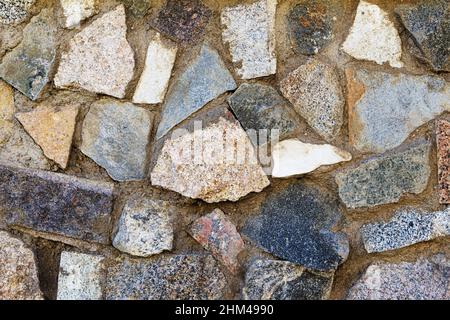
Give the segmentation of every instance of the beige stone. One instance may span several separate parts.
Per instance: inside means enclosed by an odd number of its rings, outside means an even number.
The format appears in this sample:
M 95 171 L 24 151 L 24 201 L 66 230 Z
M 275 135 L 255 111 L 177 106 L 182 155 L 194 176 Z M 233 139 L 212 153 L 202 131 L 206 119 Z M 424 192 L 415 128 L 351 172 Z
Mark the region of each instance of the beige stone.
M 7 141 L 12 134 L 13 129 L 14 105 L 14 95 L 12 87 L 5 83 L 4 81 L 0 80 L 0 148 Z
M 97 0 L 60 0 L 61 6 L 63 8 L 63 12 L 65 19 L 65 28 L 73 28 L 79 26 L 80 22 L 96 14 L 97 10 Z

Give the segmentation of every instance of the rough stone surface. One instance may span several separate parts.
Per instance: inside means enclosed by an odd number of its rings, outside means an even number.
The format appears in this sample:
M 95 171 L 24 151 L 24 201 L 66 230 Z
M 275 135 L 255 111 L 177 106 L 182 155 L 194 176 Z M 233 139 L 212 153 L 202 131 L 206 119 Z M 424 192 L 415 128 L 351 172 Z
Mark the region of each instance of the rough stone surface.
M 118 0 L 123 3 L 131 14 L 133 16 L 137 18 L 141 18 L 145 16 L 149 10 L 151 6 L 151 0 Z
M 79 26 L 80 22 L 92 16 L 97 13 L 97 5 L 96 0 L 60 0 L 61 5 L 65 19 L 65 28 L 74 28 Z
M 13 122 L 15 109 L 14 106 L 14 94 L 13 90 L 9 85 L 4 82 L 0 80 L 0 148 L 8 141 L 11 136 L 13 132 L 14 126 Z
M 109 236 L 113 196 L 113 184 L 96 182 L 70 176 L 38 170 L 14 168 L 0 165 L 0 211 L 3 212 L 9 225 L 21 227 L 42 232 L 53 233 L 72 238 L 106 244 L 109 244 Z
M 146 257 L 163 252 L 163 251 L 172 249 L 173 235 L 173 219 L 170 206 L 168 202 L 139 197 L 133 197 L 126 202 L 122 212 L 118 224 L 118 230 L 113 241 L 113 246 L 119 250 L 135 256 L 139 256 Z
M 339 133 L 343 123 L 343 113 L 345 102 L 336 71 L 331 67 L 315 59 L 311 59 L 305 64 L 296 69 L 280 82 L 280 89 L 283 95 L 293 104 L 294 108 L 320 136 L 329 141 L 334 140 Z
M 54 80 L 55 85 L 59 88 L 76 89 L 82 89 L 97 93 L 109 95 L 119 98 L 124 98 L 126 88 L 133 75 L 135 63 L 133 51 L 128 42 L 126 36 L 127 27 L 126 22 L 125 10 L 123 5 L 119 5 L 117 8 L 105 14 L 96 20 L 77 34 L 70 40 L 68 52 L 64 52 L 61 57 L 59 68 Z
M 0 272 L 2 276 L 0 278 L 0 300 L 39 300 L 43 299 L 39 284 L 34 254 L 22 241 L 13 237 L 6 232 L 0 230 Z
M 155 22 L 153 23 L 154 27 L 164 34 L 177 41 L 191 43 L 199 40 L 203 34 L 211 16 L 211 10 L 198 0 L 167 0 L 164 6 L 159 13 Z
M 24 20 L 27 16 L 29 8 L 34 4 L 35 0 L 0 0 L 0 23 L 7 24 L 14 24 L 19 23 Z
M 427 0 L 415 5 L 411 4 L 404 4 L 396 7 L 395 11 L 414 40 L 415 44 L 419 47 L 418 58 L 427 61 L 435 71 L 450 71 L 450 62 L 449 57 L 450 51 L 448 45 L 450 41 L 450 13 L 448 1 L 444 0 Z M 414 55 L 417 51 L 412 51 Z
M 30 22 L 23 31 L 23 38 L 21 43 L 11 51 L 5 55 L 0 66 L 0 77 L 32 100 L 36 100 L 49 80 L 49 75 L 55 59 L 56 53 L 56 33 L 57 29 L 55 23 L 52 10 L 48 9 L 43 9 L 39 15 L 32 18 Z
M 349 250 L 347 237 L 342 233 L 332 231 L 337 225 L 342 217 L 338 202 L 332 195 L 312 184 L 307 184 L 299 181 L 293 183 L 283 191 L 269 195 L 262 204 L 258 215 L 248 220 L 243 230 L 243 234 L 247 236 L 253 243 L 272 254 L 278 257 L 311 269 L 322 271 L 329 271 L 335 269 L 346 260 Z
M 347 207 L 351 208 L 370 207 L 385 204 L 398 202 L 402 196 L 408 193 L 419 194 L 425 190 L 430 175 L 429 158 L 431 144 L 421 141 L 406 146 L 393 153 L 385 154 L 365 160 L 355 166 L 341 171 L 336 174 L 336 181 L 338 185 L 340 197 Z
M 363 275 L 350 290 L 348 295 L 348 299 L 353 300 L 448 300 L 450 297 L 449 285 L 450 279 L 450 263 L 449 259 L 442 255 L 437 255 L 429 259 L 421 258 L 414 262 L 402 262 L 397 264 L 380 262 L 372 264 L 368 267 Z
M 177 52 L 177 46 L 170 42 L 162 40 L 160 35 L 158 32 L 151 41 L 148 47 L 146 58 L 145 66 L 133 97 L 133 103 L 139 103 L 154 104 L 162 102 L 166 93 Z
M 210 101 L 227 91 L 236 89 L 236 84 L 232 76 L 225 66 L 218 53 L 208 45 L 203 44 L 199 54 L 190 64 L 176 79 L 171 87 L 165 101 L 158 129 L 155 137 L 159 139 L 175 126 L 200 109 Z
M 69 159 L 73 136 L 75 128 L 78 111 L 78 107 L 69 106 L 59 110 L 46 105 L 41 105 L 29 113 L 17 113 L 16 117 L 20 122 L 28 133 L 41 148 L 46 156 L 56 162 L 60 167 L 65 168 Z
M 275 17 L 277 0 L 262 0 L 249 4 L 242 4 L 232 7 L 225 8 L 221 13 L 221 22 L 224 26 L 222 33 L 223 40 L 229 47 L 233 63 L 238 64 L 236 71 L 240 78 L 245 79 L 249 79 L 267 76 L 276 73 L 276 67 L 277 61 L 275 51 Z
M 118 181 L 139 180 L 144 179 L 146 175 L 145 169 L 147 157 L 147 145 L 152 126 L 153 116 L 145 109 L 137 107 L 130 103 L 124 103 L 117 101 L 106 99 L 92 104 L 90 109 L 84 120 L 82 130 L 82 140 L 81 151 L 96 162 L 99 165 L 106 169 L 108 173 L 113 179 Z
M 347 38 L 343 44 L 342 48 L 346 53 L 359 60 L 366 60 L 375 62 L 380 65 L 389 62 L 391 67 L 400 68 L 404 66 L 401 60 L 402 52 L 402 46 L 400 37 L 397 30 L 394 25 L 389 19 L 387 13 L 374 4 L 369 3 L 364 1 L 360 1 L 355 18 L 354 23 Z
M 352 158 L 351 154 L 338 148 L 328 144 L 320 145 L 305 143 L 296 139 L 290 139 L 279 142 L 275 145 L 272 151 L 273 165 L 272 176 L 279 178 L 289 177 L 295 175 L 308 173 L 313 171 L 321 166 L 337 164 L 337 163 L 345 161 L 350 161 Z
M 440 120 L 437 124 L 437 133 L 436 135 L 437 139 L 438 161 L 438 179 L 439 189 L 440 203 L 446 204 L 450 204 L 450 122 L 445 120 Z
M 443 78 L 432 76 L 415 76 L 404 74 L 394 75 L 382 72 L 347 69 L 347 80 L 349 112 L 349 128 L 350 142 L 359 150 L 363 152 L 375 152 L 380 153 L 398 146 L 417 128 L 445 111 L 450 111 L 450 87 Z
M 243 298 L 247 300 L 322 300 L 328 298 L 333 280 L 333 274 L 321 273 L 311 271 L 292 263 L 285 261 L 267 260 L 257 259 L 251 263 L 246 272 L 245 283 L 243 290 Z
M 215 209 L 213 212 L 194 221 L 190 228 L 190 233 L 195 240 L 196 240 L 217 259 L 232 272 L 237 272 L 239 267 L 238 255 L 245 247 L 244 243 L 234 224 L 230 221 L 220 209 Z
M 103 263 L 104 257 L 95 255 L 64 251 L 61 253 L 59 274 L 58 279 L 58 285 L 57 300 L 99 300 L 103 298 L 104 272 L 104 267 Z
M 445 210 L 432 213 L 426 213 L 421 210 L 407 209 L 396 213 L 393 218 L 386 222 L 375 223 L 364 225 L 361 229 L 361 233 L 366 251 L 370 253 L 375 252 L 381 252 L 401 248 L 421 242 L 432 240 L 436 238 L 450 235 L 450 209 Z
M 204 300 L 223 299 L 227 284 L 226 280 L 217 263 L 211 255 L 173 255 L 171 256 L 164 256 L 155 260 L 133 260 L 127 259 L 110 268 L 108 272 L 107 292 L 106 297 L 109 300 L 162 300 L 166 299 L 175 300 Z

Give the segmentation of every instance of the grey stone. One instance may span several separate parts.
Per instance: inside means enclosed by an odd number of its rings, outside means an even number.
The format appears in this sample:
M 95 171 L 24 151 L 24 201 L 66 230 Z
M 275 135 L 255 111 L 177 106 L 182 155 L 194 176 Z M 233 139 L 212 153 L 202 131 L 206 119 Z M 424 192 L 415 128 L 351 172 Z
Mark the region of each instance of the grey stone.
M 168 93 L 164 104 L 160 123 L 157 131 L 156 138 L 159 139 L 175 126 L 195 112 L 202 108 L 207 103 L 227 91 L 236 89 L 236 84 L 232 76 L 225 66 L 218 53 L 208 45 L 203 44 L 199 54 L 189 65 L 175 80 Z
M 340 197 L 345 204 L 349 208 L 371 207 L 379 205 L 398 202 L 403 195 L 408 193 L 419 194 L 425 190 L 430 175 L 429 158 L 431 143 L 421 141 L 406 146 L 393 153 L 370 158 L 363 161 L 354 167 L 348 168 L 341 171 L 336 174 L 336 181 L 338 185 Z
M 30 22 L 23 30 L 23 39 L 21 43 L 10 52 L 6 54 L 0 66 L 0 77 L 32 100 L 36 100 L 49 80 L 49 75 L 55 59 L 56 53 L 56 32 L 57 30 L 51 9 L 43 9 L 39 15 L 32 18 Z
M 333 279 L 333 273 L 321 273 L 309 270 L 295 264 L 285 261 L 267 260 L 257 259 L 251 263 L 246 273 L 245 281 L 245 285 L 243 289 L 243 297 L 247 300 L 320 300 L 327 299 L 331 290 Z
M 297 181 L 292 184 L 281 192 L 271 194 L 262 204 L 258 215 L 249 219 L 242 232 L 255 244 L 270 253 L 278 257 L 303 266 L 307 268 L 322 271 L 329 271 L 335 269 L 346 260 L 349 250 L 347 237 L 342 233 L 333 231 L 341 220 L 341 212 L 337 199 L 329 193 L 312 184 Z
M 421 242 L 432 240 L 436 238 L 450 235 L 450 209 L 431 213 L 425 213 L 420 210 L 410 209 L 405 209 L 396 213 L 392 219 L 385 223 L 382 222 L 364 225 L 361 229 L 361 233 L 366 251 L 370 253 L 375 252 L 381 252 L 401 248 Z
M 359 150 L 363 152 L 375 152 L 379 153 L 399 146 L 415 129 L 429 121 L 445 111 L 450 111 L 450 87 L 443 78 L 432 76 L 416 76 L 404 74 L 390 74 L 382 72 L 368 71 L 363 69 L 357 70 L 347 69 L 347 77 L 349 112 L 349 133 L 351 143 Z
M 0 0 L 0 23 L 9 24 L 14 24 L 22 22 L 27 16 L 29 8 L 34 4 L 35 0 Z
M 109 244 L 109 237 L 113 196 L 113 184 L 96 182 L 61 174 L 29 169 L 14 168 L 0 165 L 0 213 L 4 214 L 9 225 L 30 229 L 41 232 L 51 233 L 77 239 L 105 244 Z
M 362 276 L 350 290 L 347 299 L 354 300 L 448 300 L 450 297 L 450 260 L 441 253 L 428 259 L 420 258 L 414 262 L 388 263 L 378 262 L 370 265 Z
M 111 267 L 108 271 L 106 298 L 108 300 L 203 300 L 223 299 L 227 284 L 225 277 L 219 268 L 217 263 L 212 256 L 208 255 L 184 255 L 164 256 L 158 259 L 144 260 L 136 260 L 126 259 Z
M 132 255 L 145 257 L 163 252 L 163 251 L 172 249 L 173 235 L 173 229 L 171 212 L 169 203 L 165 201 L 149 199 L 141 196 L 137 197 L 136 196 L 131 198 L 127 201 L 120 217 L 118 229 L 113 241 L 113 246 L 119 250 L 128 253 Z
M 153 120 L 153 115 L 145 109 L 136 106 L 130 103 L 125 103 L 108 99 L 104 99 L 91 105 L 90 109 L 84 120 L 82 130 L 82 140 L 81 151 L 96 162 L 99 165 L 106 169 L 108 173 L 113 179 L 118 181 L 139 180 L 144 179 L 146 174 L 147 146 Z

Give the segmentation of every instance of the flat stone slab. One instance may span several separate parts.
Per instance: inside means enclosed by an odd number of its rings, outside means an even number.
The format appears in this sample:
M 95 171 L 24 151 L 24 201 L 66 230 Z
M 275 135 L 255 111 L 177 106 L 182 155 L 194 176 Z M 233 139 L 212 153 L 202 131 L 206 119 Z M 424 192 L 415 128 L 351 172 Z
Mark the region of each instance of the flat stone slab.
M 229 46 L 233 64 L 236 64 L 236 71 L 241 79 L 249 79 L 268 76 L 276 73 L 276 65 L 277 63 L 275 49 L 275 17 L 277 0 L 263 0 L 248 4 L 243 4 L 223 9 L 221 13 L 221 22 L 224 26 L 222 33 L 222 38 L 225 44 Z
M 0 0 L 0 23 L 7 24 L 16 24 L 21 22 L 26 19 L 29 10 L 35 2 L 35 0 Z
M 391 74 L 375 71 L 346 69 L 347 80 L 349 111 L 349 128 L 350 142 L 359 150 L 363 152 L 375 152 L 380 153 L 398 146 L 403 143 L 414 130 L 444 112 L 450 110 L 450 85 L 442 78 L 434 76 L 416 76 L 405 74 Z
M 81 22 L 86 19 L 96 14 L 98 10 L 97 5 L 98 5 L 97 0 L 60 0 L 60 3 L 63 10 L 63 14 L 65 19 L 65 28 L 72 28 L 79 27 Z
M 21 43 L 11 51 L 4 56 L 0 68 L 0 77 L 33 101 L 38 98 L 49 80 L 49 74 L 53 65 L 56 55 L 56 34 L 57 30 L 52 10 L 48 9 L 43 9 L 40 14 L 32 18 L 30 22 L 23 30 L 23 38 Z
M 109 235 L 111 224 L 111 215 L 113 203 L 113 184 L 98 182 L 57 173 L 28 169 L 21 169 L 0 165 L 0 210 L 4 213 L 7 224 L 41 232 L 52 233 L 71 238 L 105 244 L 109 244 Z
M 295 264 L 285 261 L 256 259 L 250 265 L 247 270 L 245 278 L 245 284 L 243 290 L 243 298 L 246 300 L 322 300 L 327 299 L 330 293 L 333 280 L 333 273 L 322 273 L 308 270 Z
M 248 220 L 242 232 L 256 245 L 266 251 L 278 257 L 300 265 L 306 268 L 322 271 L 330 271 L 335 269 L 346 260 L 349 249 L 347 237 L 342 233 L 332 231 L 341 220 L 341 212 L 338 201 L 327 191 L 323 190 L 312 184 L 296 181 L 280 192 L 276 192 L 268 196 L 262 204 L 258 214 Z
M 342 170 L 336 174 L 336 181 L 338 185 L 340 197 L 347 207 L 352 209 L 364 207 L 371 207 L 379 205 L 398 202 L 404 194 L 419 194 L 424 191 L 427 185 L 430 173 L 429 159 L 431 144 L 422 140 L 405 146 L 393 153 L 385 154 L 367 159 L 352 167 Z
M 116 264 L 108 269 L 108 276 L 106 294 L 106 300 L 209 300 L 224 299 L 227 282 L 217 263 L 211 255 L 193 255 L 175 255 L 163 256 L 157 259 L 145 260 L 136 260 L 126 259 Z
M 375 252 L 381 252 L 398 249 L 418 243 L 450 235 L 450 209 L 431 213 L 413 209 L 405 209 L 397 212 L 389 221 L 363 225 L 360 231 L 366 251 L 370 253 Z
M 436 133 L 437 144 L 438 170 L 438 183 L 440 203 L 446 204 L 450 204 L 450 122 L 445 120 L 441 120 L 437 122 Z

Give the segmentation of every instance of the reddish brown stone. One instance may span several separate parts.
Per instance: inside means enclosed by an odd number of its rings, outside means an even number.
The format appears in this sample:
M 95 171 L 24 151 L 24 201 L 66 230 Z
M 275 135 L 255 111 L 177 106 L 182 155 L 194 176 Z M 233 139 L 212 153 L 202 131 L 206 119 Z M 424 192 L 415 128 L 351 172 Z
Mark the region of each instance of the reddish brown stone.
M 438 160 L 438 179 L 440 199 L 440 203 L 446 204 L 450 204 L 450 122 L 445 120 L 440 120 L 437 124 L 437 138 Z

